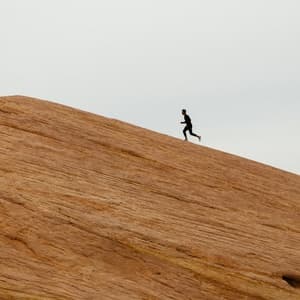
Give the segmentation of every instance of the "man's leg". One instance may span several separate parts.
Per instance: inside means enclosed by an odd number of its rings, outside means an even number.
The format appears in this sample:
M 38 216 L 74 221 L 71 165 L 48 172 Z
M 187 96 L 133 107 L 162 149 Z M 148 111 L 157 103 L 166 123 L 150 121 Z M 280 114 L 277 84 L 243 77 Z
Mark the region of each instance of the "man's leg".
M 186 142 L 188 140 L 187 137 L 186 131 L 187 132 L 188 131 L 188 127 L 186 126 L 183 131 L 184 137 L 185 135 L 185 138 Z
M 199 143 L 201 140 L 201 136 L 198 135 L 194 133 L 193 134 L 192 127 L 190 127 L 189 130 L 190 135 L 197 137 L 199 139 Z

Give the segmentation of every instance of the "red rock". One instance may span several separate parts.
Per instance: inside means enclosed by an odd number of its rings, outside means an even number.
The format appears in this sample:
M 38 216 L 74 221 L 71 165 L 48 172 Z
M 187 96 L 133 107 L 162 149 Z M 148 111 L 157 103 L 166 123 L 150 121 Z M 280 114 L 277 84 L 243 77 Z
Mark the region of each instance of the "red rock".
M 174 299 L 232 300 L 249 299 L 300 300 L 300 176 L 235 156 L 193 144 L 124 123 L 41 100 L 16 96 L 0 98 L 0 299 L 46 299 L 155 300 Z

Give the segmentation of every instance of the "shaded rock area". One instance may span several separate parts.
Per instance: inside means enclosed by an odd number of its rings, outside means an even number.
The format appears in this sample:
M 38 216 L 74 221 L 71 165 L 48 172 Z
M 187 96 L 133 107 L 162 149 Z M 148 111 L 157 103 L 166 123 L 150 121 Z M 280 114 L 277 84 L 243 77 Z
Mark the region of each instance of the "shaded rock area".
M 226 300 L 263 300 L 300 300 L 300 176 L 235 156 L 186 142 L 141 128 L 53 103 L 19 96 L 0 98 L 0 299 L 38 300 L 42 299 L 159 300 Z

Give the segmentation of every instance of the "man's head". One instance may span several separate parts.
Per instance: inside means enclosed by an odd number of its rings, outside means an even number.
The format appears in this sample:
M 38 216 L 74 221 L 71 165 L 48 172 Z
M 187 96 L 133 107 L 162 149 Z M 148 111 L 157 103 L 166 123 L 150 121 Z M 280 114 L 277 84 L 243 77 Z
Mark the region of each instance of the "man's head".
M 182 109 L 182 115 L 186 115 L 186 109 Z

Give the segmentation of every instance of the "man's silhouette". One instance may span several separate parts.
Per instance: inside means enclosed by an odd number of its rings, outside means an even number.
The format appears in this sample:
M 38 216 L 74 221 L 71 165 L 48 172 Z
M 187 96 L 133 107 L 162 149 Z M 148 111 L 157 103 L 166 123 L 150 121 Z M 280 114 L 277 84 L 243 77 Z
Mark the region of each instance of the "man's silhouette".
M 185 129 L 184 127 L 183 133 L 185 137 L 185 140 L 188 141 L 186 132 L 189 131 L 190 135 L 197 137 L 199 139 L 199 143 L 201 140 L 201 136 L 197 135 L 198 134 L 193 133 L 192 128 L 192 124 L 191 119 L 188 114 L 187 116 L 186 109 L 182 109 L 182 114 L 184 117 L 184 121 L 180 123 L 182 124 L 186 124 Z

